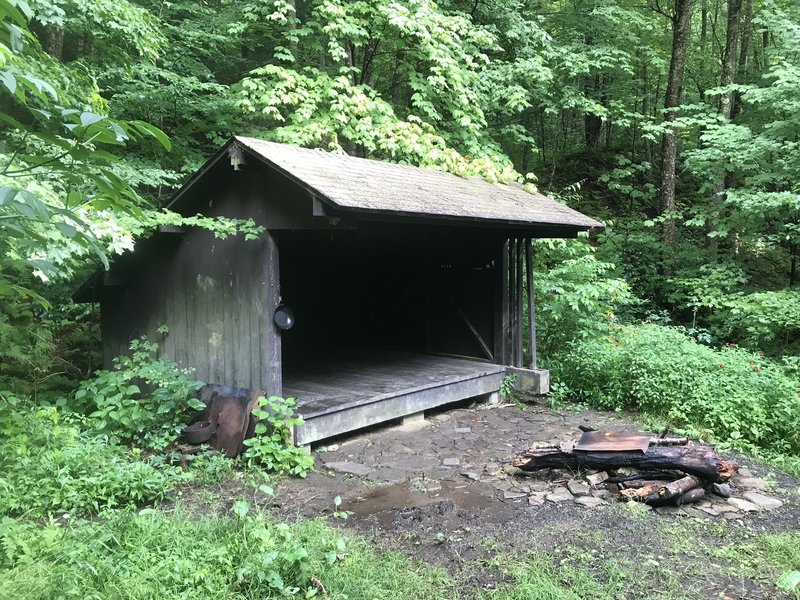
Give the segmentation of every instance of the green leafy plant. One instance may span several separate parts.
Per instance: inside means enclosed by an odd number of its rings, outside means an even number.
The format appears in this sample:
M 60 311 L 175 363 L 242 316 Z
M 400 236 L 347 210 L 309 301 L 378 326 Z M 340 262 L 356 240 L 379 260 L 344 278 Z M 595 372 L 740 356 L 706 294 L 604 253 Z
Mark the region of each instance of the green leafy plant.
M 553 378 L 564 383 L 578 399 L 603 409 L 632 408 L 663 417 L 673 425 L 699 437 L 713 440 L 751 452 L 764 452 L 790 456 L 800 451 L 800 381 L 778 363 L 755 353 L 730 345 L 717 349 L 699 344 L 680 328 L 647 324 L 638 326 L 614 326 L 604 338 L 579 341 L 562 354 L 554 365 Z
M 82 430 L 77 426 L 63 423 L 55 407 L 29 410 L 12 399 L 0 399 L 0 515 L 19 515 L 40 516 L 57 512 L 77 516 L 125 506 L 138 506 L 162 500 L 187 476 L 178 469 L 170 467 L 156 467 L 140 460 L 124 448 L 110 442 L 106 437 Z
M 130 354 L 114 358 L 114 369 L 107 371 L 99 371 L 94 378 L 83 383 L 74 395 L 74 401 L 70 408 L 87 416 L 87 424 L 98 432 L 117 436 L 122 440 L 135 442 L 143 447 L 160 450 L 173 440 L 184 426 L 192 411 L 206 407 L 192 395 L 204 384 L 191 378 L 192 370 L 183 368 L 163 357 L 158 358 L 158 344 L 144 337 L 131 341 Z
M 246 459 L 271 471 L 296 475 L 303 477 L 313 466 L 314 460 L 304 449 L 294 446 L 292 436 L 294 427 L 302 425 L 303 421 L 295 415 L 295 400 L 291 398 L 282 398 L 274 396 L 267 398 L 262 396 L 258 400 L 258 407 L 252 412 L 259 420 L 255 427 L 254 436 L 243 443 L 248 447 L 245 453 Z
M 517 377 L 516 374 L 511 373 L 505 375 L 501 384 L 499 392 L 501 397 L 504 399 L 514 398 L 513 397 Z

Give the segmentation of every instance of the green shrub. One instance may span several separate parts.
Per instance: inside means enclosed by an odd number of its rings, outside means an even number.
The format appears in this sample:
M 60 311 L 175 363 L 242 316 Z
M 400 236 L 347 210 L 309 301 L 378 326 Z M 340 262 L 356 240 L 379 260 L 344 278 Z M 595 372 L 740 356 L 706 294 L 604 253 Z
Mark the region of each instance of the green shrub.
M 192 396 L 204 384 L 191 378 L 192 370 L 182 368 L 165 358 L 157 358 L 158 345 L 143 337 L 130 342 L 130 354 L 114 358 L 114 368 L 109 371 L 99 371 L 93 379 L 83 382 L 75 394 L 69 408 L 88 416 L 87 423 L 99 433 L 113 435 L 142 447 L 160 450 L 175 439 L 185 425 L 192 411 L 205 408 L 204 404 Z
M 122 506 L 137 506 L 163 499 L 185 477 L 175 468 L 157 468 L 130 456 L 124 448 L 108 442 L 107 438 L 83 432 L 76 426 L 63 424 L 55 408 L 45 408 L 33 411 L 20 409 L 14 401 L 0 399 L 0 515 L 22 515 L 39 516 L 56 512 L 68 512 L 72 514 L 87 514 Z
M 553 361 L 553 378 L 565 384 L 575 397 L 603 409 L 635 408 L 668 419 L 670 423 L 700 437 L 727 443 L 748 451 L 766 450 L 781 454 L 800 453 L 800 382 L 778 363 L 734 346 L 728 346 L 718 350 L 699 344 L 679 328 L 647 324 L 639 326 L 615 326 L 605 338 L 579 341 Z
M 577 240 L 537 240 L 536 249 L 540 263 L 537 267 L 535 286 L 537 313 L 537 329 L 539 345 L 542 354 L 548 356 L 566 346 L 569 340 L 592 337 L 605 330 L 615 319 L 615 313 L 620 307 L 637 303 L 625 281 L 614 276 L 615 265 L 597 259 L 593 249 L 585 238 Z
M 247 460 L 273 472 L 297 475 L 304 477 L 314 464 L 313 458 L 302 449 L 293 445 L 292 434 L 293 428 L 302 425 L 303 421 L 294 415 L 295 399 L 272 396 L 268 398 L 260 397 L 258 407 L 252 412 L 259 420 L 255 427 L 254 436 L 243 442 L 247 449 L 244 456 Z

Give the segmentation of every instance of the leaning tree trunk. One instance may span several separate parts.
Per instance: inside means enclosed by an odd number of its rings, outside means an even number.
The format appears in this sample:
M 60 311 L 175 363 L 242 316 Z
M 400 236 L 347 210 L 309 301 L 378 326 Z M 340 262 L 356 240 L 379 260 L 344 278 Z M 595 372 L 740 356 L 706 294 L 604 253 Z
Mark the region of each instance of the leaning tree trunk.
M 677 132 L 672 124 L 676 118 L 676 108 L 680 105 L 682 85 L 687 58 L 694 0 L 676 0 L 674 13 L 672 17 L 672 27 L 673 33 L 672 52 L 667 87 L 664 101 L 666 128 L 662 138 L 662 148 L 659 199 L 660 214 L 672 213 L 675 209 L 676 164 L 677 160 Z M 670 245 L 674 244 L 676 227 L 674 218 L 668 216 L 663 225 L 663 240 Z

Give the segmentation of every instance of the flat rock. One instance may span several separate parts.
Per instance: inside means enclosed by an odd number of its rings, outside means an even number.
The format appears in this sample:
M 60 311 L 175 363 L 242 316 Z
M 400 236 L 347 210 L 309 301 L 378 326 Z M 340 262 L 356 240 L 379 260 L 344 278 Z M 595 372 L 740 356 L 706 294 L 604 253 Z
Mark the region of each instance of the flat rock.
M 600 471 L 602 472 L 595 473 L 587 476 L 586 479 L 591 485 L 596 487 L 599 484 L 607 480 L 610 477 L 606 471 Z
M 585 483 L 575 479 L 571 479 L 567 484 L 567 487 L 570 493 L 577 497 L 589 496 L 591 492 L 590 487 Z
M 654 508 L 654 512 L 660 515 L 679 515 L 684 513 L 678 507 L 672 506 L 661 506 Z
M 747 477 L 739 479 L 736 483 L 737 483 L 739 487 L 746 488 L 753 490 L 766 491 L 766 483 L 763 479 L 755 477 Z
M 501 468 L 499 464 L 492 462 L 486 464 L 484 468 L 485 472 L 489 473 L 490 474 L 495 474 L 501 471 Z
M 591 496 L 584 496 L 575 498 L 575 503 L 579 505 L 584 506 L 589 508 L 593 508 L 603 504 L 604 501 L 600 498 Z
M 610 491 L 606 489 L 597 489 L 592 491 L 591 495 L 594 497 L 599 498 L 605 498 L 611 495 Z
M 493 478 L 492 481 L 492 485 L 497 489 L 504 491 L 509 490 L 514 487 L 511 481 L 505 479 L 501 479 Z
M 758 506 L 747 500 L 742 499 L 738 498 L 729 498 L 728 503 L 740 510 L 746 512 L 755 512 L 759 510 Z
M 703 507 L 698 507 L 699 510 L 711 516 L 719 516 L 720 512 L 714 508 L 710 506 L 701 506 Z
M 779 508 L 783 505 L 783 502 L 775 498 L 755 492 L 745 492 L 744 498 L 758 507 L 765 510 L 773 510 Z
M 557 503 L 575 499 L 574 496 L 570 493 L 568 489 L 564 488 L 556 488 L 553 492 L 545 496 L 546 500 L 555 503 Z
M 437 481 L 430 481 L 430 480 L 425 483 L 425 487 L 424 491 L 428 493 L 433 493 L 441 491 L 442 487 L 441 483 Z
M 536 506 L 540 506 L 544 504 L 545 500 L 545 494 L 539 493 L 535 493 L 528 496 L 528 501 L 529 505 Z
M 358 476 L 363 476 L 370 472 L 370 468 L 363 464 L 357 462 L 343 461 L 326 462 L 325 464 L 326 468 L 335 472 L 346 474 L 350 474 Z
M 383 483 L 403 483 L 408 480 L 407 472 L 403 469 L 394 468 L 388 467 L 390 468 L 383 468 L 377 469 L 369 473 L 365 478 L 371 481 Z
M 460 460 L 457 458 L 453 457 L 443 458 L 442 464 L 443 466 L 448 467 L 460 466 Z
M 712 487 L 714 493 L 724 498 L 729 498 L 731 495 L 731 488 L 729 484 L 725 483 L 720 484 L 715 482 Z
M 529 484 L 529 488 L 531 492 L 543 492 L 547 491 L 552 487 L 549 483 L 541 481 L 534 481 Z
M 707 517 L 707 514 L 701 510 L 697 508 L 689 506 L 684 506 L 682 509 L 686 514 L 693 517 L 702 518 Z
M 469 479 L 474 481 L 478 481 L 480 480 L 480 476 L 477 472 L 466 471 L 461 473 L 461 475 Z
M 525 492 L 511 491 L 505 491 L 502 497 L 506 500 L 516 500 L 525 498 L 529 495 Z
M 456 433 L 462 434 L 471 433 L 471 427 L 458 427 L 454 428 L 454 430 L 455 434 Z
M 740 467 L 738 471 L 738 474 L 740 477 L 747 478 L 753 477 L 753 475 L 749 469 L 744 467 Z

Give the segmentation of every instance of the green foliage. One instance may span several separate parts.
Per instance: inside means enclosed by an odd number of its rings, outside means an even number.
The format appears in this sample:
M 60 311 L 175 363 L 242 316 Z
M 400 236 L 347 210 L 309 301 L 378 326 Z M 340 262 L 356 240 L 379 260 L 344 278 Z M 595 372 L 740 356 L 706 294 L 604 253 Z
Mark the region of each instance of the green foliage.
M 624 281 L 614 276 L 615 265 L 597 259 L 594 249 L 585 238 L 576 241 L 556 240 L 542 240 L 536 242 L 537 256 L 544 255 L 545 269 L 536 271 L 537 329 L 541 348 L 545 359 L 551 358 L 554 353 L 575 339 L 592 337 L 605 330 L 609 323 L 615 322 L 615 314 L 618 309 L 635 301 Z
M 102 521 L 89 522 L 72 520 L 64 525 L 49 523 L 42 526 L 8 518 L 0 520 L 0 597 L 22 597 L 32 600 L 50 600 L 61 596 L 95 600 L 175 600 L 189 598 L 232 598 L 253 599 L 291 597 L 374 598 L 397 598 L 403 600 L 436 600 L 453 597 L 453 582 L 441 569 L 413 561 L 396 552 L 376 552 L 372 544 L 359 538 L 347 537 L 319 520 L 282 524 L 248 510 L 241 516 L 198 516 L 181 507 L 166 514 L 149 509 L 140 512 L 116 511 Z
M 253 437 L 244 441 L 247 449 L 244 455 L 248 462 L 258 465 L 272 472 L 292 474 L 304 477 L 309 470 L 313 468 L 314 460 L 304 449 L 293 445 L 293 428 L 302 425 L 303 421 L 295 415 L 295 402 L 293 398 L 281 398 L 274 396 L 258 398 L 258 407 L 253 410 L 253 415 L 258 418 Z
M 119 507 L 144 505 L 164 499 L 183 477 L 178 471 L 168 468 L 157 468 L 130 456 L 124 448 L 109 442 L 107 438 L 84 431 L 73 425 L 64 424 L 55 408 L 31 410 L 15 397 L 0 398 L 0 511 L 0 515 L 23 515 L 37 517 L 55 513 L 69 513 L 73 515 L 85 515 Z
M 715 349 L 699 344 L 679 328 L 645 324 L 641 326 L 616 326 L 605 338 L 580 341 L 560 356 L 552 377 L 567 385 L 574 396 L 594 406 L 605 409 L 633 408 L 665 419 L 673 425 L 701 438 L 709 439 L 752 452 L 765 451 L 788 456 L 800 450 L 800 381 L 778 363 L 754 353 L 732 346 Z
M 0 394 L 5 393 L 28 399 L 33 405 L 52 404 L 59 398 L 72 393 L 79 381 L 92 371 L 99 359 L 97 348 L 97 325 L 92 318 L 92 307 L 64 304 L 43 313 L 39 304 L 30 299 L 17 298 L 8 300 L 0 311 L 0 339 L 4 340 L 0 348 Z
M 191 379 L 192 369 L 183 369 L 168 359 L 158 356 L 158 344 L 144 337 L 131 341 L 130 354 L 114 358 L 114 368 L 109 371 L 98 371 L 94 378 L 82 383 L 69 407 L 73 411 L 87 416 L 85 423 L 99 433 L 111 435 L 145 448 L 160 450 L 176 438 L 193 411 L 204 408 L 203 403 L 193 397 L 193 393 L 203 386 L 202 382 Z
M 321 564 L 334 563 L 345 549 L 344 543 L 332 533 L 311 525 L 292 526 L 269 522 L 261 515 L 247 515 L 237 521 L 223 517 L 198 517 L 182 510 L 172 516 L 147 509 L 138 513 L 117 511 L 105 522 L 91 523 L 79 522 L 61 527 L 51 523 L 41 529 L 23 522 L 6 519 L 0 522 L 0 593 L 12 590 L 28 598 L 51 598 L 66 594 L 72 597 L 107 599 L 118 598 L 258 598 L 291 596 L 312 597 L 316 588 L 311 581 L 312 570 L 319 570 Z

